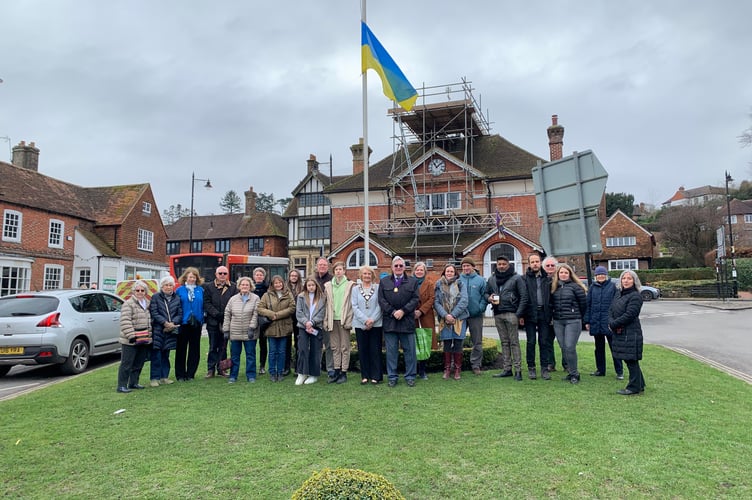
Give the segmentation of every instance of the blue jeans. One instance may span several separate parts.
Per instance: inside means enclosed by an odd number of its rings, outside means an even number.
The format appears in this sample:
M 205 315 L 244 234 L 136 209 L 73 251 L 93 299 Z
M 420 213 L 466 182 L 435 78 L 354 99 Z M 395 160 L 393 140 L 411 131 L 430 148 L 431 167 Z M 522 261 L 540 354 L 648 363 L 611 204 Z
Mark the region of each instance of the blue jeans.
M 415 380 L 417 367 L 416 352 L 415 333 L 385 332 L 386 355 L 387 363 L 387 373 L 389 381 L 396 381 L 398 378 L 398 359 L 400 345 L 402 348 L 405 361 L 405 380 Z
M 287 337 L 267 337 L 268 341 L 268 371 L 270 375 L 281 375 L 284 369 Z
M 170 356 L 170 350 L 162 350 L 152 349 L 150 356 L 151 363 L 150 368 L 150 380 L 157 380 L 168 378 L 171 367 L 169 356 Z
M 561 348 L 563 357 L 562 362 L 566 362 L 569 375 L 574 376 L 579 376 L 577 363 L 578 363 L 576 347 L 582 328 L 582 319 L 571 319 L 569 320 L 554 320 L 553 323 L 556 338 Z
M 242 350 L 245 349 L 246 377 L 249 380 L 255 380 L 256 376 L 256 340 L 247 340 L 243 341 L 237 340 L 230 340 L 231 348 L 230 346 L 232 366 L 229 378 L 237 380 L 239 372 L 240 356 Z

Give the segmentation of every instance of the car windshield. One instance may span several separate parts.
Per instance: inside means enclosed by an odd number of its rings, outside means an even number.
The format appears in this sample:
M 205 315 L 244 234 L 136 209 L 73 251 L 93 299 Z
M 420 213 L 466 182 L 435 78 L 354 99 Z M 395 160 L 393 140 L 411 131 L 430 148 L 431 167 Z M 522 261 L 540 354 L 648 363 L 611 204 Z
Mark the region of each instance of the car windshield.
M 0 298 L 0 317 L 37 316 L 46 314 L 55 311 L 59 303 L 58 298 L 46 296 L 12 296 Z

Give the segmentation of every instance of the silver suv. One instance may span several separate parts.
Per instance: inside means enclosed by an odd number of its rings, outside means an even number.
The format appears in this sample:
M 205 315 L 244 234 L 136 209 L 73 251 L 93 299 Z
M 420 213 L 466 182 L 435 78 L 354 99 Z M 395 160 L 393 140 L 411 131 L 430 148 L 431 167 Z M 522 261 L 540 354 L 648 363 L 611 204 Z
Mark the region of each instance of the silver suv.
M 63 373 L 74 374 L 83 372 L 88 366 L 90 357 L 120 351 L 119 326 L 120 312 L 123 300 L 114 294 L 99 290 L 48 290 L 0 297 L 0 376 L 6 375 L 14 365 L 60 364 Z

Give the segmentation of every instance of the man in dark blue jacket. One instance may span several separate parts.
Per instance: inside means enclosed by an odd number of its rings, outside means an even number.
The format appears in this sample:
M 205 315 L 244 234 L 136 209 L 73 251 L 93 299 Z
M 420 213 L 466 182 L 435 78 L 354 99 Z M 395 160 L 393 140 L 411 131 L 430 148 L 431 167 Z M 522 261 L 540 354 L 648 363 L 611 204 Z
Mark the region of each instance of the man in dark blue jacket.
M 536 333 L 539 346 L 541 375 L 544 380 L 550 380 L 551 378 L 548 368 L 552 363 L 553 345 L 551 331 L 551 312 L 549 300 L 551 289 L 551 279 L 542 268 L 541 255 L 537 252 L 532 252 L 528 257 L 529 266 L 525 275 L 525 281 L 527 289 L 528 303 L 524 316 L 520 320 L 520 324 L 525 327 L 527 339 L 526 348 L 526 358 L 529 378 L 534 381 L 537 377 L 535 354 L 536 340 Z
M 461 262 L 461 267 L 462 271 L 460 278 L 466 289 L 468 294 L 468 310 L 469 316 L 466 321 L 473 347 L 470 357 L 470 363 L 474 374 L 481 375 L 481 367 L 483 355 L 483 348 L 482 344 L 483 334 L 483 317 L 488 305 L 485 295 L 486 281 L 475 271 L 475 260 L 467 255 Z

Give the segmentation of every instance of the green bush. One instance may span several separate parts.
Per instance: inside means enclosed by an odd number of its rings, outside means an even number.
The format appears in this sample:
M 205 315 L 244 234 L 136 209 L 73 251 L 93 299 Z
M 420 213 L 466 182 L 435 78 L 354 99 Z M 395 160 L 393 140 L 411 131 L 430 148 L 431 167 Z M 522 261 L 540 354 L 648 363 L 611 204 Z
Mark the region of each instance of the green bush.
M 292 495 L 292 500 L 312 500 L 363 499 L 404 500 L 404 496 L 383 476 L 356 469 L 348 469 L 340 468 L 334 469 L 327 468 L 315 473 Z

